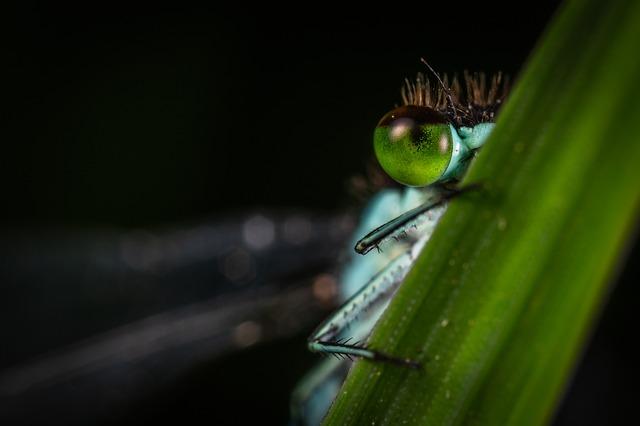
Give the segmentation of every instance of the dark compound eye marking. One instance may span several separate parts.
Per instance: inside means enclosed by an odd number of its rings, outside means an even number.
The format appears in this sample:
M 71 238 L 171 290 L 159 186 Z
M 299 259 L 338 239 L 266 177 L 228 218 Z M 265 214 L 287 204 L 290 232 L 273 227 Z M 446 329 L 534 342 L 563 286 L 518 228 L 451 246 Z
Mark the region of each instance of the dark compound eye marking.
M 422 106 L 410 105 L 406 105 L 397 108 L 385 114 L 379 122 L 377 127 L 390 125 L 396 120 L 401 119 L 410 120 L 418 124 L 448 124 L 448 119 L 445 115 L 431 108 Z

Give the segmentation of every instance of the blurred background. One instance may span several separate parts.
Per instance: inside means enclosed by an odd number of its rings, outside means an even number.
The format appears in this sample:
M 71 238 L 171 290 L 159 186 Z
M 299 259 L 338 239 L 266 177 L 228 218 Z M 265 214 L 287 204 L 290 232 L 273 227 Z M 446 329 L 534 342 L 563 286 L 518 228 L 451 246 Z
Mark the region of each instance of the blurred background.
M 423 10 L 394 5 L 350 11 L 309 5 L 305 10 L 201 7 L 64 7 L 23 2 L 8 15 L 5 60 L 3 147 L 0 187 L 3 201 L 0 246 L 0 424 L 138 424 L 166 420 L 187 423 L 204 420 L 212 424 L 286 424 L 290 389 L 318 357 L 306 352 L 305 338 L 333 306 L 337 270 L 363 199 L 353 192 L 354 177 L 365 175 L 371 156 L 371 133 L 379 118 L 400 101 L 399 88 L 404 78 L 425 70 L 419 59 L 425 56 L 438 71 L 502 70 L 516 76 L 556 8 L 555 2 L 526 2 L 513 11 L 484 4 L 467 9 L 428 5 Z M 628 261 L 621 263 L 619 280 L 555 421 L 557 425 L 626 423 L 638 398 L 638 351 L 628 339 L 636 295 L 638 249 L 630 245 Z

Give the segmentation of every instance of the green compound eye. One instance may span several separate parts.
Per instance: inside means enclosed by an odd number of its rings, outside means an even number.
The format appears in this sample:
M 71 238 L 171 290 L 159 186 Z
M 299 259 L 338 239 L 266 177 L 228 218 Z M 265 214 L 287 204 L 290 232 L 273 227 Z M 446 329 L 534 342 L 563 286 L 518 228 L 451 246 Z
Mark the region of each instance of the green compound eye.
M 410 105 L 398 108 L 386 114 L 379 122 L 374 133 L 374 150 L 377 158 L 382 167 L 393 179 L 407 186 L 425 186 L 433 183 L 442 177 L 452 157 L 453 143 L 450 126 L 445 116 L 430 108 Z

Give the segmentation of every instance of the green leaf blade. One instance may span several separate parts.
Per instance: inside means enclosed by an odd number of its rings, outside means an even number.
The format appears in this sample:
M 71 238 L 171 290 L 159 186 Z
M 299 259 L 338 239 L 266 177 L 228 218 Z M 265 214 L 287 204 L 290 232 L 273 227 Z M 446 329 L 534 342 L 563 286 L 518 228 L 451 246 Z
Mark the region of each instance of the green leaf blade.
M 370 346 L 424 362 L 424 372 L 362 362 L 355 366 L 327 418 L 325 424 L 539 424 L 549 421 L 594 319 L 621 254 L 635 226 L 640 198 L 640 144 L 631 124 L 640 122 L 640 54 L 640 6 L 631 0 L 603 4 L 593 1 L 568 3 L 561 11 L 532 58 L 500 116 L 495 131 L 464 181 L 484 183 L 485 190 L 454 202 L 373 334 Z

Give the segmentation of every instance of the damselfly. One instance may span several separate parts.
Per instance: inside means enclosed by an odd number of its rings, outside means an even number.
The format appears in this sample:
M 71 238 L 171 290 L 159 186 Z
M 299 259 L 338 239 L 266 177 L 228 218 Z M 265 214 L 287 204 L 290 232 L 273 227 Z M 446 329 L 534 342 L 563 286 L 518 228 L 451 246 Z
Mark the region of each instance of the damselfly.
M 365 344 L 371 330 L 429 239 L 450 201 L 474 186 L 460 188 L 457 184 L 494 127 L 495 117 L 508 91 L 508 81 L 500 72 L 488 78 L 482 73 L 464 73 L 461 81 L 455 76 L 450 83 L 446 75 L 441 77 L 423 60 L 435 79 L 434 83 L 420 73 L 414 81 L 406 80 L 401 92 L 403 104 L 384 115 L 374 130 L 373 142 L 375 154 L 383 170 L 396 181 L 406 186 L 404 190 L 385 190 L 378 193 L 367 205 L 354 235 L 355 252 L 343 270 L 340 279 L 344 304 L 315 330 L 308 342 L 311 351 L 331 355 L 307 375 L 294 392 L 292 400 L 292 416 L 295 422 L 303 424 L 319 424 L 338 391 L 352 360 L 360 358 L 412 368 L 421 368 L 419 364 L 403 354 L 389 354 L 382 348 L 372 348 Z M 376 248 L 378 253 L 366 254 Z M 395 244 L 385 244 L 393 239 Z

